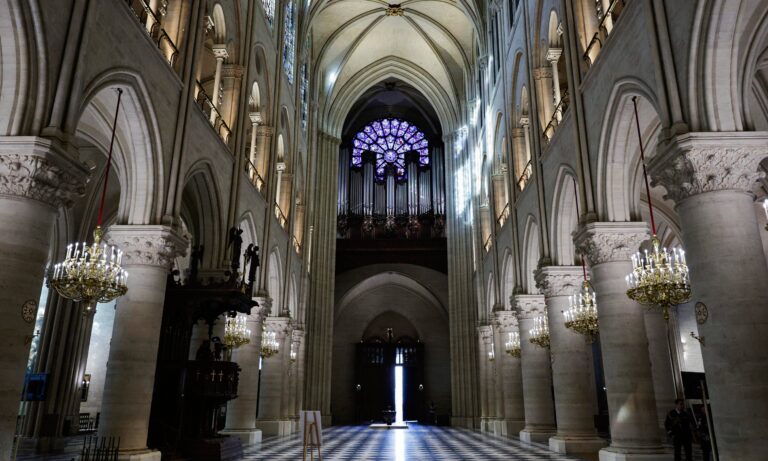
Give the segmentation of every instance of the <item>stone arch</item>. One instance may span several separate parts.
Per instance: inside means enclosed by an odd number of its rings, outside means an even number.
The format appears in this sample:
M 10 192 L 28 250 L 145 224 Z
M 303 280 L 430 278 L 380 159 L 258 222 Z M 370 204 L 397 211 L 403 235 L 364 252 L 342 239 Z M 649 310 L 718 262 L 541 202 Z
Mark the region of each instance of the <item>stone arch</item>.
M 513 254 L 509 248 L 505 248 L 503 253 L 502 278 L 502 297 L 501 301 L 505 310 L 511 309 L 510 299 L 514 292 L 517 283 L 515 277 L 515 262 Z
M 491 318 L 494 307 L 497 302 L 495 285 L 496 281 L 493 273 L 489 273 L 488 276 L 488 280 L 486 286 L 486 306 L 484 314 L 482 318 L 480 318 L 486 322 L 489 322 Z
M 640 219 L 639 200 L 642 175 L 632 101 L 633 96 L 638 96 L 638 111 L 646 156 L 650 159 L 655 151 L 657 140 L 652 134 L 658 134 L 661 127 L 668 126 L 668 122 L 659 111 L 656 96 L 646 84 L 636 79 L 623 79 L 616 83 L 609 99 L 607 114 L 604 120 L 599 144 L 597 165 L 596 200 L 598 213 L 602 220 L 621 222 Z
M 194 239 L 194 245 L 204 245 L 204 251 L 201 266 L 205 268 L 219 268 L 222 264 L 229 268 L 229 261 L 224 253 L 225 239 L 221 223 L 225 222 L 222 215 L 221 197 L 215 179 L 213 166 L 208 161 L 201 161 L 194 165 L 186 175 L 182 192 L 182 204 L 181 213 L 185 220 Z
M 267 273 L 267 290 L 272 300 L 271 316 L 281 316 L 284 311 L 282 291 L 283 285 L 282 260 L 278 246 L 274 247 L 270 253 L 268 262 Z
M 113 161 L 123 192 L 116 222 L 120 224 L 148 224 L 159 221 L 163 212 L 164 166 L 162 159 L 163 147 L 160 139 L 158 122 L 145 84 L 136 72 L 124 69 L 113 69 L 98 76 L 84 88 L 82 103 L 73 121 L 76 134 L 99 146 L 106 152 L 109 144 L 109 131 L 103 132 L 113 123 L 108 114 L 114 115 L 117 94 L 111 91 L 119 87 L 123 90 L 120 112 L 117 124 L 116 138 Z M 85 126 L 90 120 L 94 126 L 89 129 Z
M 558 170 L 555 189 L 552 199 L 551 214 L 552 255 L 553 263 L 557 265 L 567 265 L 576 264 L 576 252 L 572 236 L 573 232 L 577 229 L 579 218 L 577 211 L 578 205 L 578 192 L 574 186 L 577 182 L 577 176 L 574 170 L 568 165 L 561 165 Z
M 523 276 L 522 278 L 524 291 L 529 294 L 536 294 L 538 291 L 536 287 L 536 283 L 534 277 L 534 272 L 537 268 L 540 257 L 540 249 L 538 224 L 535 218 L 530 214 L 526 220 L 523 243 L 524 241 L 523 264 Z

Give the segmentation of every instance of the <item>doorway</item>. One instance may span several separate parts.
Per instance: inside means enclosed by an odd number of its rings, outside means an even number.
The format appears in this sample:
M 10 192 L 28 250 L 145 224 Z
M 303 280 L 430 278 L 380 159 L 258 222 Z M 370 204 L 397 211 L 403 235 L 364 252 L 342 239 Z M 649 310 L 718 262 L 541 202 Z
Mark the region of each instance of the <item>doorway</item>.
M 356 344 L 355 375 L 356 379 L 355 422 L 364 424 L 384 421 L 384 411 L 395 411 L 396 422 L 420 420 L 424 418 L 425 403 L 423 396 L 423 356 L 424 344 L 418 340 L 407 337 L 401 338 L 396 341 L 389 341 L 377 337 Z

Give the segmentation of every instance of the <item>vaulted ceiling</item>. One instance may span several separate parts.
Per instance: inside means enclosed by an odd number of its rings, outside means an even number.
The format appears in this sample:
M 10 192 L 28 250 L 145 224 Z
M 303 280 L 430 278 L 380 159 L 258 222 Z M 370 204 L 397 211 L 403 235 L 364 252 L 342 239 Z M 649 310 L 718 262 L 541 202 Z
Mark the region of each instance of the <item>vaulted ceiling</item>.
M 465 100 L 466 82 L 475 55 L 478 15 L 474 5 L 453 0 L 407 0 L 395 6 L 379 0 L 337 0 L 318 3 L 311 8 L 310 28 L 315 52 L 313 69 L 320 86 L 319 101 L 321 111 L 327 119 L 326 128 L 338 132 L 348 111 L 359 97 L 372 86 L 388 78 L 400 79 L 416 88 L 434 105 L 444 129 L 449 129 L 458 122 L 461 104 Z

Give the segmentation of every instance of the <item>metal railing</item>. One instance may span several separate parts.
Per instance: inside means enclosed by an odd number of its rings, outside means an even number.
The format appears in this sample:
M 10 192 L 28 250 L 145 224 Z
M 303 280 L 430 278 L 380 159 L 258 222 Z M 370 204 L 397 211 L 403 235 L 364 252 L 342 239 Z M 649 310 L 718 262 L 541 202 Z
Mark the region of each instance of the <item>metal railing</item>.
M 281 209 L 278 204 L 275 204 L 275 215 L 279 223 L 283 229 L 286 229 L 288 220 L 286 216 Z
M 151 8 L 145 0 L 126 0 L 126 2 L 131 9 L 150 37 L 157 46 L 170 66 L 175 69 L 176 61 L 179 55 L 179 50 L 171 39 L 167 32 L 161 26 L 161 19 Z
M 530 160 L 529 160 L 524 168 L 522 173 L 519 177 L 517 181 L 517 185 L 520 190 L 524 189 L 529 181 L 532 175 L 532 164 Z
M 610 34 L 614 26 L 614 22 L 617 18 L 626 3 L 626 0 L 613 0 L 608 7 L 605 12 L 597 11 L 599 23 L 597 30 L 586 48 L 583 58 L 587 64 L 590 67 L 601 50 L 605 41 Z
M 560 100 L 556 106 L 552 116 L 549 122 L 544 130 L 544 141 L 548 144 L 554 135 L 555 131 L 557 127 L 561 121 L 564 114 L 568 107 L 568 94 L 566 90 L 561 96 Z
M 496 221 L 497 225 L 497 229 L 500 230 L 509 218 L 510 214 L 510 206 L 508 202 L 507 204 L 504 208 L 499 216 Z
M 214 105 L 201 84 L 198 80 L 197 85 L 197 90 L 196 103 L 207 117 L 214 129 L 227 146 L 231 135 L 231 131 L 218 110 Z
M 492 235 L 489 235 L 485 241 L 483 246 L 486 252 L 489 252 L 492 245 Z
M 246 160 L 245 170 L 251 182 L 257 190 L 261 193 L 263 189 L 265 183 L 262 177 L 259 173 L 256 167 L 250 160 Z

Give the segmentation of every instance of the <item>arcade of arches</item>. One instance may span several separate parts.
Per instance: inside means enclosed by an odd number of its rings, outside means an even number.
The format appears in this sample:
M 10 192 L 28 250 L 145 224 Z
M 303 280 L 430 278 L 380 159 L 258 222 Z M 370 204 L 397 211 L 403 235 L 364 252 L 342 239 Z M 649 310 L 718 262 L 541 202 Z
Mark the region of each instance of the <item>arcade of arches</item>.
M 324 427 L 360 425 L 388 419 L 419 421 L 410 438 L 442 425 L 458 434 L 474 429 L 487 443 L 603 460 L 672 460 L 674 442 L 664 426 L 676 398 L 721 460 L 765 459 L 768 421 L 768 228 L 763 203 L 768 201 L 768 0 L 408 0 L 398 4 L 356 0 L 0 0 L 0 459 L 11 459 L 19 452 L 64 453 L 85 434 L 119 442 L 120 459 L 259 459 L 262 438 L 296 434 L 303 409 L 320 411 Z M 74 301 L 60 291 L 58 263 L 71 257 L 71 242 L 91 242 L 96 224 L 102 224 L 105 242 L 121 250 L 128 292 L 107 303 Z M 666 317 L 628 298 L 625 276 L 632 271 L 635 251 L 652 250 L 651 233 L 670 251 L 685 250 L 692 294 Z M 565 325 L 565 313 L 587 277 L 595 293 L 598 335 L 591 341 Z M 548 346 L 533 341 L 546 323 Z

